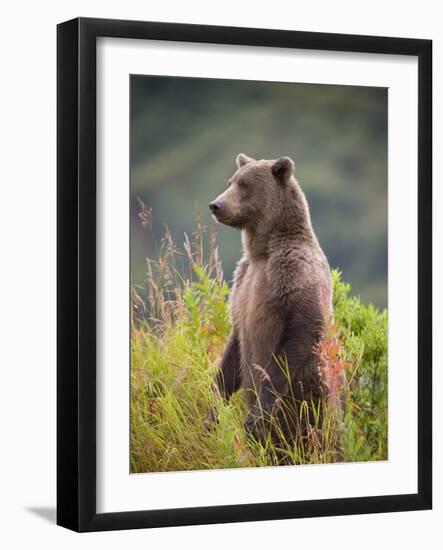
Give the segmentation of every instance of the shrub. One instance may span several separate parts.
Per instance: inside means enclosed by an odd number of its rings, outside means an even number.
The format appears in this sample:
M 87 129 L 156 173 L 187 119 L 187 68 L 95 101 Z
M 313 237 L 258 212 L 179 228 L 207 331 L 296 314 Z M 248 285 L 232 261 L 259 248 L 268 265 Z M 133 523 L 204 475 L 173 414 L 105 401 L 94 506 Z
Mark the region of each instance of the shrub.
M 314 420 L 308 432 L 308 445 L 284 443 L 278 450 L 270 441 L 260 444 L 246 439 L 243 426 L 247 411 L 240 391 L 226 404 L 212 390 L 212 381 L 230 329 L 228 297 L 229 287 L 223 276 L 215 242 L 215 234 L 212 230 L 208 238 L 197 217 L 197 227 L 190 239 L 185 235 L 183 250 L 178 250 L 167 228 L 156 260 L 147 259 L 147 289 L 131 288 L 131 472 L 138 472 L 258 466 L 282 463 L 324 463 L 338 460 L 349 461 L 383 460 L 387 458 L 387 312 L 362 304 L 358 298 L 350 295 L 350 285 L 342 281 L 339 271 L 333 271 L 334 295 L 334 316 L 317 351 L 327 397 L 313 413 Z M 202 426 L 208 405 L 219 411 L 219 421 L 209 433 Z M 148 211 L 142 221 L 149 225 L 152 212 Z M 305 403 L 300 411 L 312 411 L 312 404 Z M 337 408 L 337 399 L 344 405 Z

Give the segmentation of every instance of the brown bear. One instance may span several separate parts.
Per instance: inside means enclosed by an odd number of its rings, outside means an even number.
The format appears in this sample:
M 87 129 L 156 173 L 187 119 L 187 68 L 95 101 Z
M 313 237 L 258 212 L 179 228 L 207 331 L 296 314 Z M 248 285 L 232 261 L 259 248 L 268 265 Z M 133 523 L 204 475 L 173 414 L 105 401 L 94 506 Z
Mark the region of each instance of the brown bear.
M 316 349 L 324 328 L 325 319 L 332 311 L 330 268 L 312 227 L 306 198 L 293 174 L 294 164 L 290 158 L 282 157 L 276 160 L 255 160 L 242 153 L 235 158 L 238 168 L 228 182 L 228 188 L 208 206 L 218 222 L 241 230 L 243 255 L 236 267 L 230 299 L 231 303 L 232 329 L 215 382 L 221 394 L 227 399 L 238 389 L 245 388 L 250 408 L 245 427 L 248 434 L 263 441 L 267 436 L 268 419 L 274 418 L 283 410 L 284 437 L 296 438 L 300 434 L 300 424 L 297 420 L 301 401 L 318 402 L 321 395 L 321 386 Z M 207 424 L 214 420 L 214 413 L 210 411 L 206 420 Z

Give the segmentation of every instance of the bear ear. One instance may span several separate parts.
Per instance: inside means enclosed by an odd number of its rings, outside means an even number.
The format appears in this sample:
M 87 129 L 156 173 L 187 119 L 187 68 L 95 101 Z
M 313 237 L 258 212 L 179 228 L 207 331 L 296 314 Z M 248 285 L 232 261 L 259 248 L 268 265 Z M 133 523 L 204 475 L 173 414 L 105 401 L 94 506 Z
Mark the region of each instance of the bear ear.
M 294 168 L 294 162 L 288 157 L 281 157 L 275 161 L 271 168 L 273 176 L 280 182 L 283 183 L 292 175 Z
M 240 168 L 241 168 L 247 164 L 254 161 L 254 159 L 249 157 L 243 153 L 239 153 L 236 158 L 236 163 L 239 169 Z

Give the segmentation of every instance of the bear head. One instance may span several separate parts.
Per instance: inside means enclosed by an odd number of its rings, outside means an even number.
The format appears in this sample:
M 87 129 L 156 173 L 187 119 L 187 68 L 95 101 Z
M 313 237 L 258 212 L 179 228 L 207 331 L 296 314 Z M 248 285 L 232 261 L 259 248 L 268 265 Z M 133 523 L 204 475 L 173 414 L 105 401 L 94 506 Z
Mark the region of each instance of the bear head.
M 236 159 L 237 169 L 227 182 L 227 189 L 208 205 L 216 221 L 240 229 L 248 229 L 253 230 L 258 227 L 270 229 L 276 226 L 285 217 L 284 213 L 289 203 L 294 202 L 298 185 L 293 177 L 294 163 L 289 157 L 282 157 L 275 160 L 255 160 L 240 152 Z

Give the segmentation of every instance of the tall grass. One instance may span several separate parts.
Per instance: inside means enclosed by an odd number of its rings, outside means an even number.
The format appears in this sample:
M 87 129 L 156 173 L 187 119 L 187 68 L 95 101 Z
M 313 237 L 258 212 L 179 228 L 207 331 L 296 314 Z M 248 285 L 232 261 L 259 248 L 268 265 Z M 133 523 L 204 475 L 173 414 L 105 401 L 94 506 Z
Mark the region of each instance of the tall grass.
M 156 259 L 147 259 L 147 288 L 132 288 L 131 333 L 131 472 L 177 471 L 186 470 L 262 466 L 281 464 L 310 464 L 342 461 L 387 460 L 387 311 L 380 312 L 372 305 L 363 305 L 358 298 L 350 295 L 350 285 L 342 281 L 339 271 L 333 271 L 334 293 L 334 314 L 316 351 L 324 389 L 324 398 L 320 404 L 304 403 L 296 410 L 307 429 L 303 438 L 290 442 L 281 437 L 277 444 L 268 438 L 261 444 L 246 436 L 244 428 L 247 412 L 241 390 L 227 404 L 213 389 L 213 381 L 230 329 L 228 297 L 230 288 L 223 276 L 213 228 L 208 233 L 201 224 L 197 212 L 196 229 L 190 237 L 185 235 L 183 247 L 179 249 L 166 228 Z M 209 406 L 218 412 L 218 420 L 209 431 L 202 425 Z M 151 212 L 141 203 L 141 218 L 148 231 L 151 223 Z

